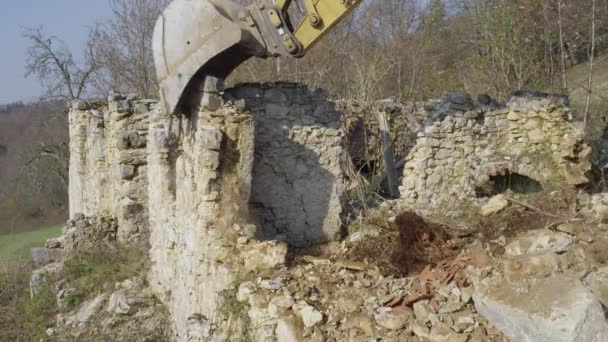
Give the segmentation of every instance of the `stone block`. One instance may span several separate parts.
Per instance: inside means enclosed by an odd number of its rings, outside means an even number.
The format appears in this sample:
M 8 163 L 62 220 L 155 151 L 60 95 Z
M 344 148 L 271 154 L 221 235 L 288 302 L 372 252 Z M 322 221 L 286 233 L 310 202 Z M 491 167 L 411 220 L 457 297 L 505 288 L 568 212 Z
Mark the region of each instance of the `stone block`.
M 533 143 L 540 143 L 544 142 L 546 138 L 544 134 L 541 129 L 537 128 L 533 129 L 528 132 L 528 136 L 532 144 Z
M 477 286 L 473 299 L 478 312 L 498 328 L 501 332 L 514 341 L 528 342 L 545 341 L 555 342 L 580 341 L 600 342 L 608 340 L 608 326 L 600 301 L 577 280 L 556 275 L 541 279 L 526 279 L 515 282 L 507 282 L 499 278 L 487 278 Z
M 574 238 L 571 236 L 562 232 L 555 232 L 548 229 L 541 229 L 528 232 L 510 243 L 505 248 L 505 254 L 510 255 L 517 255 L 550 252 L 559 253 L 563 252 L 574 242 Z
M 604 306 L 608 308 L 608 266 L 604 266 L 593 272 L 588 275 L 583 281 L 584 285 L 593 293 Z
M 220 152 L 216 151 L 204 149 L 203 150 L 201 154 L 201 165 L 206 168 L 210 170 L 216 170 L 219 168 L 220 164 Z
M 222 131 L 215 127 L 204 127 L 201 131 L 201 143 L 204 149 L 219 151 L 221 146 L 223 136 Z
M 486 204 L 482 206 L 481 211 L 482 216 L 489 216 L 498 212 L 502 210 L 508 206 L 509 202 L 504 195 L 500 194 L 495 196 L 489 200 Z
M 55 262 L 60 261 L 64 257 L 65 253 L 63 249 L 59 249 L 55 248 L 54 249 L 44 248 L 32 248 L 30 251 L 30 259 L 35 267 L 42 267 Z
M 134 178 L 135 174 L 136 167 L 132 165 L 120 165 L 120 171 L 121 179 L 126 180 L 130 180 Z

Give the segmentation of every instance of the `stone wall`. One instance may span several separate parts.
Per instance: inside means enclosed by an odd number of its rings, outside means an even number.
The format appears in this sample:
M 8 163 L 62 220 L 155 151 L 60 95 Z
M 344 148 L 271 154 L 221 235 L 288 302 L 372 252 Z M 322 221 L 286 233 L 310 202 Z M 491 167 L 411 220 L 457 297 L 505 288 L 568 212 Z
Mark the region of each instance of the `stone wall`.
M 591 150 L 583 141 L 584 135 L 571 120 L 569 111 L 562 97 L 545 95 L 529 96 L 513 96 L 503 108 L 474 109 L 470 107 L 451 110 L 438 117 L 418 134 L 417 144 L 407 158 L 401 188 L 401 196 L 407 203 L 427 208 L 448 207 L 476 197 L 486 184 L 496 176 L 517 174 L 522 177 L 528 177 L 546 190 L 572 187 L 587 182 L 585 174 L 590 168 L 589 157 Z
M 288 247 L 282 241 L 297 247 L 334 240 L 341 236 L 343 177 L 340 160 L 342 156 L 342 136 L 338 114 L 323 93 L 292 84 L 275 85 L 245 85 L 228 90 L 225 95 L 231 102 L 215 111 L 202 110 L 193 115 L 168 116 L 154 109 L 156 102 L 111 94 L 108 105 L 95 106 L 79 101 L 74 103 L 70 112 L 70 213 L 72 217 L 102 213 L 118 218 L 118 240 L 129 244 L 142 236 L 150 236 L 152 266 L 150 277 L 153 287 L 169 307 L 179 339 L 200 335 L 202 327 L 212 323 L 220 325 L 217 307 L 222 294 L 240 273 L 284 262 Z
M 93 106 L 81 101 L 74 102 L 69 115 L 70 142 L 69 195 L 70 217 L 74 218 L 77 214 L 91 215 L 103 213 L 116 217 L 119 222 L 118 240 L 122 242 L 130 242 L 146 236 L 148 230 L 147 207 L 147 156 L 146 147 L 148 124 L 148 113 L 154 105 L 155 101 L 138 99 L 134 96 L 126 97 L 119 95 L 112 95 L 109 99 L 109 106 L 103 105 Z
M 339 239 L 342 227 L 343 173 L 341 167 L 343 133 L 340 129 L 339 114 L 324 93 L 293 84 L 262 85 L 250 84 L 226 90 L 227 103 L 216 110 L 199 110 L 193 115 L 167 115 L 155 110 L 155 101 L 138 99 L 134 96 L 111 95 L 108 105 L 93 106 L 81 101 L 73 103 L 70 113 L 70 216 L 104 214 L 118 218 L 118 240 L 123 243 L 134 243 L 138 237 L 149 236 L 152 265 L 150 275 L 151 285 L 169 307 L 178 339 L 196 338 L 211 324 L 222 325 L 218 307 L 223 293 L 240 274 L 285 262 L 287 245 L 304 246 Z
M 335 240 L 340 237 L 344 181 L 341 166 L 343 133 L 340 128 L 340 115 L 321 90 L 311 91 L 307 88 L 293 84 L 261 85 L 250 84 L 237 87 L 227 91 L 228 96 L 245 105 L 254 118 L 255 134 L 254 159 L 251 187 L 252 191 L 250 201 L 253 216 L 262 229 L 257 238 L 283 240 L 294 246 L 302 246 Z

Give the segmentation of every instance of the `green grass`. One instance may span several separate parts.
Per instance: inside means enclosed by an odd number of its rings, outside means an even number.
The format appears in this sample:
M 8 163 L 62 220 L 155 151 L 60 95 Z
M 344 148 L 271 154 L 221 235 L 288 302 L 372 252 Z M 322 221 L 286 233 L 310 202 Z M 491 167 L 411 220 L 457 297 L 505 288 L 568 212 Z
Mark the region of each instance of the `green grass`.
M 21 261 L 29 259 L 29 250 L 35 247 L 42 247 L 48 238 L 57 237 L 61 235 L 61 226 L 50 226 L 39 230 L 28 232 L 4 234 L 0 235 L 0 262 L 15 261 Z
M 105 285 L 113 285 L 118 282 L 137 276 L 144 270 L 148 268 L 147 250 L 140 246 L 130 246 L 126 248 L 114 250 L 102 248 L 84 251 L 71 255 L 64 265 L 64 277 L 76 291 L 76 297 L 67 299 L 78 301 L 92 294 L 96 295 L 103 291 Z

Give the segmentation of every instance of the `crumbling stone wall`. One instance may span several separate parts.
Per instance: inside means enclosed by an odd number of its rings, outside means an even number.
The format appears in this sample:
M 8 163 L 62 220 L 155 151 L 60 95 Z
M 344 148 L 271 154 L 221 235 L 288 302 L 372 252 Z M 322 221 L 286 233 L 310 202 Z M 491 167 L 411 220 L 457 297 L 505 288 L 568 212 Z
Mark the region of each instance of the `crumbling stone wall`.
M 307 88 L 295 84 L 265 85 L 248 84 L 228 90 L 228 96 L 245 105 L 254 118 L 255 134 L 254 161 L 251 185 L 252 191 L 250 201 L 253 216 L 262 229 L 257 238 L 283 240 L 294 246 L 304 246 L 338 239 L 341 229 L 342 201 L 344 182 L 341 166 L 343 133 L 340 128 L 340 115 L 321 90 L 311 91 Z
M 529 96 L 513 96 L 503 108 L 490 107 L 473 110 L 469 106 L 448 111 L 439 116 L 418 135 L 417 144 L 407 158 L 401 188 L 401 196 L 407 203 L 427 208 L 448 207 L 475 197 L 478 190 L 493 177 L 513 173 L 530 178 L 546 189 L 557 189 L 561 187 L 572 187 L 587 182 L 585 174 L 590 168 L 589 157 L 591 150 L 583 141 L 584 135 L 571 120 L 568 108 L 562 97 L 541 95 Z
M 122 242 L 129 242 L 147 235 L 148 228 L 147 207 L 147 156 L 146 147 L 148 124 L 148 113 L 155 104 L 154 100 L 140 100 L 134 96 L 110 95 L 109 105 L 92 106 L 82 101 L 74 102 L 69 115 L 70 142 L 69 193 L 70 217 L 74 218 L 77 214 L 83 214 L 88 216 L 103 213 L 116 217 L 119 222 L 118 240 Z
M 150 228 L 151 232 L 152 285 L 169 307 L 179 340 L 206 340 L 213 327 L 222 327 L 222 291 L 227 290 L 240 275 L 284 263 L 288 246 L 275 240 L 281 240 L 299 246 L 336 239 L 340 233 L 342 204 L 341 138 L 337 113 L 322 95 L 300 86 L 285 84 L 281 85 L 245 85 L 225 91 L 231 103 L 213 111 L 202 109 L 188 115 L 173 116 L 155 112 L 151 115 L 148 154 Z

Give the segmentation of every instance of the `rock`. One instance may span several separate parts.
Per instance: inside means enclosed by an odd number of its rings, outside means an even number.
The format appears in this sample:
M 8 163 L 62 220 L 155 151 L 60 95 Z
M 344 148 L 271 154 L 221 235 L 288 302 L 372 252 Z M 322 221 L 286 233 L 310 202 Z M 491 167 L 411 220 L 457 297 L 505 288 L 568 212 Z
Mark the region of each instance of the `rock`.
M 279 297 L 275 297 L 271 299 L 268 305 L 268 314 L 272 317 L 278 317 L 283 314 L 288 310 L 295 304 L 293 298 L 290 296 L 281 296 Z
M 584 285 L 592 292 L 605 307 L 608 307 L 608 266 L 604 266 L 596 271 L 589 274 L 583 281 Z
M 447 101 L 453 104 L 466 105 L 472 105 L 472 100 L 470 96 L 470 95 L 459 92 L 450 92 L 444 95 Z
M 218 78 L 213 76 L 206 76 L 205 80 L 203 84 L 203 91 L 209 93 L 216 93 L 216 94 L 224 90 L 224 81 L 222 78 Z
M 403 328 L 410 322 L 414 320 L 414 314 L 412 310 L 408 308 L 401 308 L 395 309 L 384 307 L 379 309 L 379 313 L 375 315 L 375 319 L 377 324 L 387 329 L 392 330 L 398 330 Z
M 338 309 L 342 312 L 349 314 L 351 314 L 359 310 L 363 304 L 361 298 L 352 297 L 350 298 L 340 298 L 339 301 L 340 305 Z
M 580 244 L 576 244 L 568 249 L 565 253 L 559 255 L 560 268 L 563 273 L 581 279 L 589 274 L 597 263 L 597 262 L 591 250 Z
M 474 301 L 477 311 L 497 327 L 501 332 L 514 341 L 604 341 L 608 340 L 608 325 L 600 302 L 577 280 L 557 275 L 548 278 L 540 279 L 525 279 L 518 282 L 505 282 L 501 277 L 486 278 L 477 287 L 474 297 Z
M 577 236 L 578 240 L 589 244 L 590 242 L 591 244 L 594 240 L 593 234 L 587 231 L 581 233 Z
M 315 326 L 323 321 L 323 315 L 317 309 L 303 301 L 293 304 L 292 308 L 296 314 L 300 317 L 303 323 L 306 328 L 310 328 Z
M 94 314 L 95 315 L 101 309 L 104 303 L 106 298 L 106 294 L 101 294 L 92 300 L 84 302 L 81 306 L 79 310 L 73 315 L 67 318 L 66 322 L 68 325 L 72 325 L 76 326 L 82 323 L 88 322 Z
M 137 114 L 141 114 L 148 113 L 150 110 L 152 106 L 146 103 L 143 103 L 139 101 L 137 101 L 134 105 L 133 111 Z
M 539 230 L 529 231 L 522 236 L 514 240 L 505 247 L 505 255 L 513 255 L 530 254 L 548 252 L 560 253 L 565 251 L 574 241 L 573 237 L 567 234 L 560 232 L 554 232 L 548 229 L 541 229 Z
M 283 285 L 282 281 L 279 279 L 269 279 L 271 280 L 265 279 L 267 280 L 263 280 L 259 283 L 260 287 L 265 289 L 270 290 L 276 291 L 281 289 Z
M 579 222 L 570 222 L 568 223 L 564 223 L 557 226 L 556 229 L 559 231 L 575 236 L 585 231 L 586 224 Z
M 414 321 L 416 322 L 412 323 L 410 327 L 415 335 L 421 338 L 429 339 L 430 337 L 430 329 L 423 323 L 419 321 Z
M 505 275 L 510 278 L 515 277 L 537 277 L 539 278 L 548 276 L 559 269 L 559 263 L 558 256 L 552 252 L 545 252 L 547 253 L 532 254 L 528 254 L 506 257 L 504 261 L 505 269 Z
M 359 314 L 351 315 L 347 316 L 347 319 L 344 325 L 346 329 L 356 329 L 364 333 L 366 336 L 371 337 L 376 334 L 375 327 L 374 323 L 371 318 L 364 314 L 360 313 Z
M 588 183 L 589 179 L 585 176 L 585 170 L 581 170 L 580 168 L 574 167 L 567 167 L 563 169 L 563 174 L 566 180 L 567 185 L 576 186 Z
M 75 110 L 84 111 L 90 108 L 89 104 L 86 102 L 82 100 L 76 100 L 72 102 L 72 108 Z
M 451 329 L 446 323 L 441 322 L 437 322 L 432 325 L 429 337 L 430 340 L 436 342 L 466 342 L 469 336 L 462 334 L 458 334 Z
M 471 259 L 471 265 L 477 268 L 484 268 L 492 265 L 492 262 L 486 251 L 483 247 L 482 242 L 478 240 L 469 247 Z
M 377 237 L 381 234 L 380 233 L 377 228 L 365 226 L 359 230 L 353 233 L 348 237 L 348 241 L 351 243 L 356 243 L 368 238 Z
M 476 324 L 473 314 L 469 312 L 459 312 L 454 314 L 452 318 L 454 322 L 453 327 L 454 331 L 461 333 L 465 332 L 468 333 L 472 332 Z
M 599 194 L 594 194 L 591 198 L 591 210 L 594 215 L 594 218 L 600 222 L 608 222 L 608 193 L 601 193 Z
M 506 118 L 510 121 L 517 121 L 521 119 L 521 115 L 515 112 L 512 111 L 508 113 Z
M 126 180 L 130 180 L 134 178 L 135 174 L 135 166 L 131 165 L 125 165 L 121 164 L 120 167 L 120 169 L 121 179 Z
M 474 287 L 472 286 L 468 286 L 470 287 L 462 288 L 461 291 L 461 302 L 464 304 L 466 304 L 471 300 L 474 293 Z
M 239 287 L 237 292 L 236 299 L 240 302 L 246 302 L 248 303 L 250 298 L 253 293 L 255 293 L 256 288 L 255 284 L 251 281 L 249 281 L 242 283 Z
M 277 325 L 275 331 L 276 340 L 279 341 L 300 342 L 305 340 L 302 336 L 302 328 L 297 319 L 293 315 L 289 315 L 291 316 L 282 317 L 278 320 Z
M 210 340 L 212 333 L 212 325 L 206 317 L 200 314 L 195 314 L 187 318 L 186 333 L 187 341 L 213 341 Z
M 447 297 L 447 302 L 446 302 L 440 306 L 438 312 L 442 314 L 447 314 L 455 312 L 461 309 L 462 307 L 459 296 L 451 295 Z
M 128 95 L 127 93 L 126 99 L 129 101 L 134 101 L 139 99 L 139 95 L 136 93 L 129 93 Z
M 322 331 L 317 327 L 315 327 L 312 334 L 309 338 L 309 341 L 312 342 L 325 342 L 325 337 Z
M 282 242 L 274 241 L 267 241 L 253 244 L 247 246 L 247 249 L 242 252 L 242 255 L 244 263 L 245 272 L 273 269 L 286 263 L 287 253 L 287 244 Z
M 532 130 L 537 128 L 541 125 L 538 119 L 530 119 L 528 120 L 527 120 L 523 127 L 528 130 Z
M 218 94 L 212 93 L 203 93 L 203 95 L 201 101 L 201 107 L 209 111 L 215 111 L 219 109 L 222 105 L 222 99 Z
M 63 236 L 58 238 L 51 238 L 46 241 L 44 247 L 48 249 L 58 249 L 63 248 L 64 242 Z
M 70 298 L 75 298 L 73 297 L 77 292 L 77 290 L 73 288 L 69 287 L 63 287 L 58 290 L 56 294 L 56 301 L 59 308 L 62 308 L 72 303 L 69 302 Z
M 60 261 L 63 257 L 65 253 L 64 253 L 63 249 L 36 248 L 31 248 L 30 251 L 30 259 L 35 267 L 42 267 L 55 262 Z
M 429 306 L 429 301 L 427 300 L 422 300 L 413 304 L 413 309 L 415 316 L 416 320 L 423 322 L 425 322 L 428 320 L 428 316 L 432 313 L 435 313 L 433 309 Z
M 537 128 L 533 129 L 528 132 L 528 136 L 531 142 L 534 143 L 542 143 L 546 138 L 544 134 L 541 129 Z
M 113 293 L 110 297 L 108 301 L 108 305 L 106 311 L 110 313 L 121 315 L 132 315 L 138 310 L 137 306 L 144 303 L 145 301 L 144 299 L 137 297 L 128 295 L 126 291 L 121 289 Z
M 500 194 L 499 194 L 490 199 L 486 204 L 482 206 L 481 210 L 481 214 L 484 216 L 489 216 L 502 210 L 508 206 L 509 202 L 504 195 Z
M 223 133 L 218 128 L 212 127 L 204 127 L 201 132 L 202 146 L 206 149 L 218 151 L 220 150 L 223 137 Z
M 32 272 L 30 279 L 30 297 L 32 298 L 36 296 L 41 287 L 44 286 L 48 278 L 55 276 L 59 274 L 63 271 L 63 262 L 54 262 Z
M 478 97 L 478 103 L 484 105 L 488 105 L 491 103 L 492 99 L 488 94 L 479 94 Z

